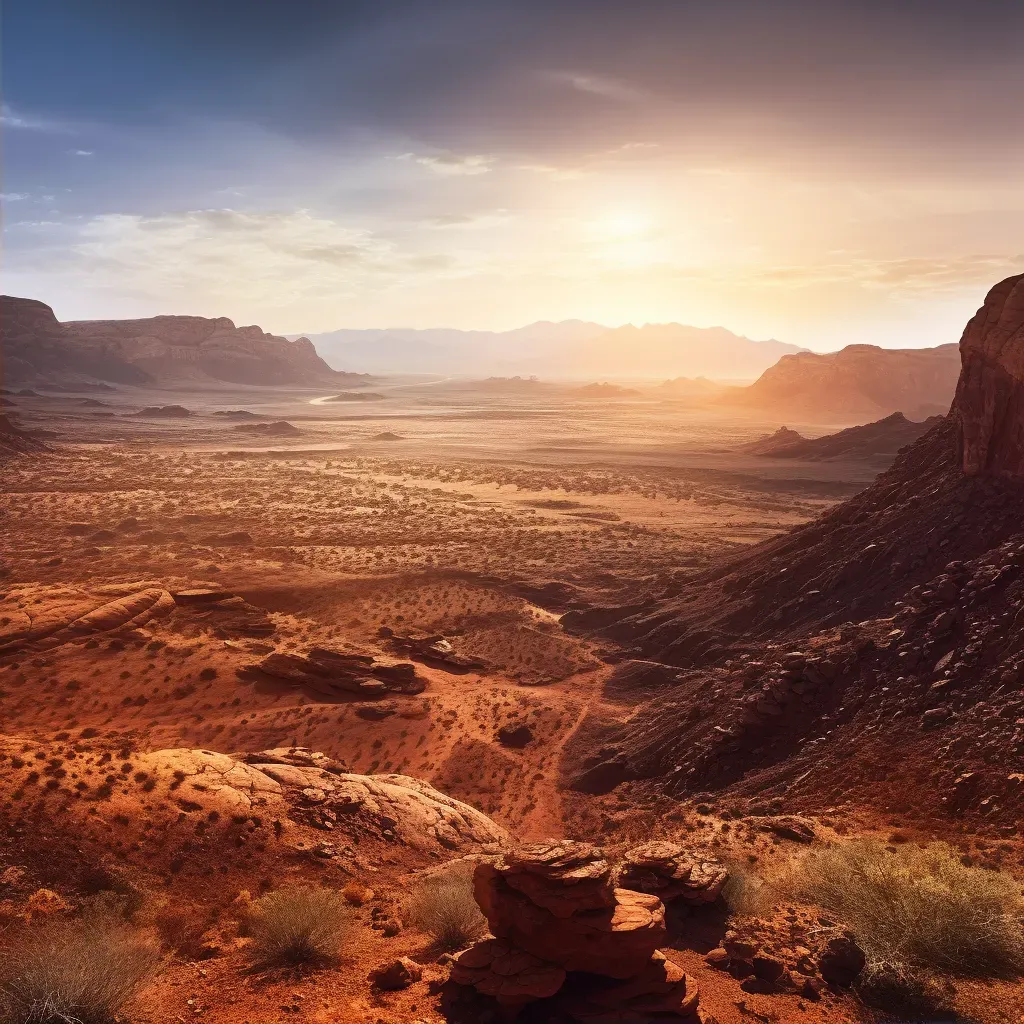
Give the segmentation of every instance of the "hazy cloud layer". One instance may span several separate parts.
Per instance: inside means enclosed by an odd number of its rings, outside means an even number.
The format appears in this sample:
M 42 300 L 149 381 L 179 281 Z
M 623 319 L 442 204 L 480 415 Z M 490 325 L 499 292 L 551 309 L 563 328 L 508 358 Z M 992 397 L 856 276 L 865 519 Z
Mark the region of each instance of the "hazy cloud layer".
M 1024 224 L 1024 6 L 1014 0 L 906 2 L 807 0 L 690 2 L 595 0 L 327 0 L 137 3 L 124 0 L 10 0 L 5 9 L 7 284 L 40 296 L 68 317 L 180 311 L 226 314 L 280 331 L 397 324 L 505 328 L 537 318 L 720 323 L 743 332 L 828 348 L 852 339 L 918 344 L 949 341 L 991 282 L 1020 268 Z

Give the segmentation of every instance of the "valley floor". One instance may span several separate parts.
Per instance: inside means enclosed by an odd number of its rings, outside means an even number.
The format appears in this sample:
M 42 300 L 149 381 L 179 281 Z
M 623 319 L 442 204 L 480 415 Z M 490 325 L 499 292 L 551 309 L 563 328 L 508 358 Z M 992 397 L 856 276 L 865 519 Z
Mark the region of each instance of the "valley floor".
M 142 752 L 188 747 L 225 754 L 297 747 L 323 752 L 359 774 L 413 776 L 486 813 L 520 840 L 566 835 L 620 848 L 653 836 L 683 836 L 726 857 L 753 861 L 786 855 L 786 841 L 706 807 L 624 789 L 598 798 L 570 792 L 563 785 L 577 732 L 589 718 L 626 720 L 632 709 L 605 686 L 626 651 L 561 628 L 564 611 L 626 605 L 671 591 L 714 559 L 806 521 L 871 480 L 880 464 L 778 462 L 735 454 L 733 449 L 780 424 L 702 418 L 691 410 L 664 401 L 597 406 L 555 400 L 502 400 L 441 385 L 410 390 L 382 410 L 342 416 L 314 394 L 251 392 L 161 396 L 197 413 L 184 421 L 128 417 L 143 400 L 134 394 L 102 395 L 102 416 L 75 396 L 15 398 L 24 426 L 52 430 L 52 452 L 7 463 L 0 503 L 0 729 L 10 750 L 32 750 L 40 762 L 130 763 Z M 219 863 L 214 830 L 203 839 L 204 870 L 180 866 L 180 846 L 146 843 L 144 797 L 119 816 L 91 803 L 90 828 L 70 840 L 58 808 L 91 802 L 95 779 L 84 774 L 77 798 L 66 773 L 30 780 L 14 753 L 0 765 L 0 807 L 9 829 L 0 841 L 0 870 L 18 868 L 0 888 L 0 909 L 14 919 L 33 890 L 50 889 L 73 901 L 92 862 L 114 865 L 190 905 L 214 907 L 220 955 L 201 961 L 178 957 L 137 999 L 132 1021 L 403 1021 L 444 1019 L 444 965 L 429 964 L 423 983 L 397 994 L 371 993 L 365 975 L 382 960 L 424 954 L 424 938 L 408 928 L 392 939 L 370 927 L 381 909 L 396 913 L 408 875 L 439 859 L 372 843 L 340 862 L 291 847 L 283 859 L 264 841 L 248 863 Z M 232 907 L 241 890 L 257 892 L 269 873 L 367 884 L 375 896 L 353 911 L 366 926 L 343 971 L 311 975 L 245 975 Z M 753 995 L 702 961 L 727 928 L 722 917 L 682 925 L 679 963 L 699 980 L 705 1010 L 721 1022 L 870 1020 L 872 1015 L 848 996 Z M 119 589 L 207 592 L 115 639 L 104 636 L 22 654 L 2 651 L 4 639 Z M 411 657 L 424 687 L 420 693 L 333 693 L 259 668 L 269 654 L 302 654 L 323 647 L 394 664 Z M 1024 1020 L 1024 998 L 1015 986 L 965 984 L 960 999 L 980 1021 Z M 823 835 L 897 828 L 865 808 L 820 808 Z M 213 412 L 241 408 L 295 424 L 299 435 L 272 439 L 241 431 Z M 59 843 L 67 872 L 46 860 Z M 507 736 L 523 726 L 530 738 L 521 744 Z M 422 652 L 441 637 L 441 657 Z

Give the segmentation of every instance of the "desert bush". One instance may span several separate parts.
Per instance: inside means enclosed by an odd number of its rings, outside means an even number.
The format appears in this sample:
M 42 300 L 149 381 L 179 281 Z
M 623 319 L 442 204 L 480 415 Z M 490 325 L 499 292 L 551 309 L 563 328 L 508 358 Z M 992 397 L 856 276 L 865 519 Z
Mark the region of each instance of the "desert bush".
M 157 907 L 152 911 L 150 919 L 165 949 L 170 951 L 187 960 L 199 960 L 208 958 L 209 953 L 204 944 L 203 937 L 212 922 L 210 912 L 189 904 L 170 901 Z
M 981 977 L 1013 977 L 1024 970 L 1024 907 L 1019 884 L 1003 873 L 964 865 L 955 850 L 941 842 L 923 847 L 908 845 L 892 848 L 873 840 L 858 840 L 811 852 L 795 863 L 791 878 L 793 892 L 837 916 L 853 930 L 870 963 L 903 965 L 915 969 Z
M 908 1019 L 946 1017 L 953 1011 L 952 991 L 926 972 L 899 962 L 872 961 L 864 970 L 855 985 L 856 993 L 865 1004 Z
M 347 932 L 351 927 L 352 919 L 343 897 L 334 890 L 312 885 L 285 886 L 255 901 L 249 911 L 248 928 L 251 939 L 250 949 L 254 961 L 262 967 L 276 964 L 325 963 L 337 961 Z
M 0 974 L 0 1019 L 11 1024 L 108 1024 L 159 960 L 158 948 L 148 935 L 114 914 L 95 909 L 78 919 L 52 919 L 39 926 L 27 928 L 16 938 Z
M 473 890 L 473 872 L 476 865 L 470 861 L 459 861 L 429 875 L 422 880 L 410 900 L 407 910 L 407 922 L 431 936 L 438 948 L 451 951 L 463 948 L 486 932 L 487 923 L 476 901 Z

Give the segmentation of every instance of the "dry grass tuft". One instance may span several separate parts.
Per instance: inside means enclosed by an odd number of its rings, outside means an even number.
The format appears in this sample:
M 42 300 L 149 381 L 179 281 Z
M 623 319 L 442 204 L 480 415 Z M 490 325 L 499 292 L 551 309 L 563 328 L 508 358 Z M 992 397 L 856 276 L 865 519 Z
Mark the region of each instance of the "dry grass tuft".
M 1010 978 L 1024 971 L 1024 905 L 1019 884 L 1006 874 L 964 865 L 955 850 L 941 842 L 924 847 L 909 845 L 891 848 L 875 840 L 859 840 L 810 852 L 794 864 L 790 879 L 791 893 L 835 914 L 852 929 L 870 962 L 965 976 Z
M 473 888 L 474 863 L 470 861 L 458 861 L 424 878 L 411 899 L 407 911 L 407 922 L 431 936 L 437 948 L 449 951 L 460 950 L 487 932 L 487 923 L 475 899 Z
M 0 1019 L 9 1024 L 108 1024 L 159 961 L 158 947 L 148 936 L 113 914 L 94 911 L 81 918 L 51 920 L 42 925 L 26 928 L 20 943 L 13 948 L 0 976 Z
M 249 912 L 248 926 L 251 937 L 250 952 L 255 963 L 260 966 L 283 964 L 321 964 L 337 962 L 346 935 L 353 925 L 350 913 L 342 896 L 334 890 L 310 885 L 300 885 L 281 888 L 254 902 Z

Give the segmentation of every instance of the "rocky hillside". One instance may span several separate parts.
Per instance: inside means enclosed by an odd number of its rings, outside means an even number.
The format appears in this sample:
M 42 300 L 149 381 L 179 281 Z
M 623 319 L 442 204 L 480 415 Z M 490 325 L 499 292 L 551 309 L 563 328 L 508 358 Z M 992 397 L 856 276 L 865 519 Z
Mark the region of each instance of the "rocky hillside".
M 48 446 L 43 442 L 17 427 L 7 415 L 0 414 L 0 463 L 15 456 L 48 451 Z
M 743 447 L 742 451 L 770 458 L 820 460 L 847 458 L 864 459 L 882 456 L 895 456 L 900 449 L 914 442 L 940 421 L 943 417 L 932 417 L 922 422 L 909 421 L 901 412 L 896 413 L 869 424 L 849 428 L 809 440 L 786 426 Z
M 947 412 L 955 390 L 960 369 L 960 358 L 955 344 L 928 349 L 891 350 L 869 345 L 851 345 L 836 353 L 824 354 L 805 352 L 784 356 L 752 385 L 723 396 L 722 402 L 739 407 L 776 412 L 786 417 L 825 423 L 854 422 L 883 417 L 901 411 L 913 420 Z
M 579 739 L 583 768 L 572 781 L 583 789 L 604 790 L 626 779 L 654 778 L 676 793 L 732 785 L 738 792 L 778 791 L 816 803 L 853 796 L 868 803 L 890 800 L 885 784 L 899 764 L 902 806 L 929 815 L 978 813 L 1009 823 L 1024 805 L 1020 776 L 1007 771 L 1005 755 L 1024 753 L 1024 697 L 1024 465 L 1020 460 L 1024 412 L 1024 279 L 1023 275 L 996 286 L 965 331 L 960 347 L 964 367 L 952 410 L 870 487 L 814 522 L 769 541 L 618 618 L 609 610 L 588 620 L 647 660 L 687 670 L 654 672 L 662 694 L 641 707 L 625 725 L 592 723 L 588 739 Z
M 134 320 L 58 322 L 50 306 L 35 300 L 6 296 L 1 297 L 3 378 L 6 384 L 61 385 L 99 381 L 142 386 L 217 382 L 251 385 L 314 385 L 356 381 L 355 375 L 336 373 L 318 356 L 311 342 L 304 338 L 293 341 L 266 333 L 257 326 L 236 327 L 230 319 L 183 316 L 163 316 Z

